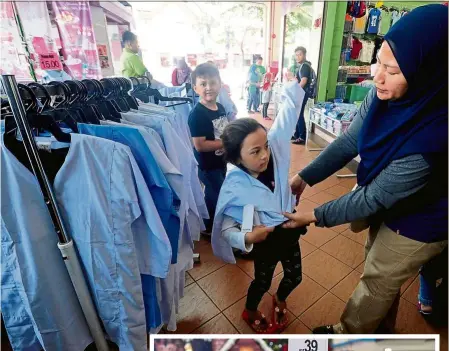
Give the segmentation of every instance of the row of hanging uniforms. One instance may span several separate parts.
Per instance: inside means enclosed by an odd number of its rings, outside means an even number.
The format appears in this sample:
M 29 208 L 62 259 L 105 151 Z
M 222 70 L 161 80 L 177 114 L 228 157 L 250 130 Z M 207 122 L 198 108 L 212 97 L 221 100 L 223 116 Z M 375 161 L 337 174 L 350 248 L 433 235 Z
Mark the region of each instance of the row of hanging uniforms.
M 200 231 L 205 229 L 202 218 L 208 218 L 204 197 L 197 175 L 197 165 L 192 150 L 185 106 L 182 114 L 172 109 L 149 103 L 141 103 L 137 109 L 122 113 L 120 123 L 105 120 L 99 125 L 78 123 L 79 134 L 72 133 L 70 145 L 40 136 L 40 145 L 46 139 L 47 147 L 56 155 L 59 149 L 70 148 L 54 178 L 54 191 L 66 226 L 76 246 L 97 311 L 108 337 L 122 350 L 147 350 L 147 332 L 155 333 L 165 324 L 169 330 L 176 331 L 176 314 L 179 300 L 183 295 L 185 272 L 193 267 L 193 240 L 199 240 Z M 92 341 L 69 277 L 56 245 L 57 237 L 37 181 L 33 175 L 2 142 L 1 151 L 2 179 L 1 183 L 2 197 L 2 312 L 9 338 L 14 350 L 84 350 Z

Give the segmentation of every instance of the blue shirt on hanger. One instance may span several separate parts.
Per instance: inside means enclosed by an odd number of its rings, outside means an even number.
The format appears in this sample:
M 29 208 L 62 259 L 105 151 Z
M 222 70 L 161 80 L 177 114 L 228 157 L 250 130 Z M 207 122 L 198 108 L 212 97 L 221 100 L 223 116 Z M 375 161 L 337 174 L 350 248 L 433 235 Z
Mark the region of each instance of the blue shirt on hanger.
M 36 177 L 3 145 L 0 146 L 2 175 L 1 184 L 1 297 L 1 312 L 13 351 L 26 350 L 32 351 L 51 350 L 83 351 L 93 341 L 60 252 L 57 246 L 58 238 Z
M 180 200 L 172 190 L 144 139 L 138 130 L 124 126 L 91 125 L 78 123 L 79 133 L 87 134 L 115 141 L 123 144 L 129 146 L 142 173 L 152 196 L 159 215 L 170 241 L 172 252 L 172 256 L 171 263 L 176 263 L 178 248 L 180 221 L 176 211 L 180 204 Z
M 367 28 L 367 33 L 370 34 L 377 34 L 379 30 L 379 26 L 381 14 L 381 13 L 380 9 L 374 8 L 369 12 Z

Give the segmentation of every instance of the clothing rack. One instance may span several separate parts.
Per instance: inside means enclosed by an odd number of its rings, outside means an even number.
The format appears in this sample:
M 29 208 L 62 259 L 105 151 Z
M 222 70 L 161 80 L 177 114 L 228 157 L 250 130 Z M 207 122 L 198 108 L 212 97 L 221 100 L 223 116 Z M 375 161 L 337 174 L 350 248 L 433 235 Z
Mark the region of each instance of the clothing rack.
M 52 186 L 47 176 L 38 152 L 38 150 L 27 119 L 24 105 L 20 95 L 17 83 L 14 75 L 2 75 L 2 79 L 3 87 L 8 97 L 9 102 L 17 127 L 21 134 L 23 139 L 23 143 L 33 171 L 38 181 L 46 203 L 50 212 L 55 230 L 59 240 L 58 246 L 65 264 L 78 299 L 94 342 L 98 351 L 107 351 L 109 348 L 104 335 L 100 321 L 98 317 L 84 277 L 78 257 L 72 240 L 64 225 Z

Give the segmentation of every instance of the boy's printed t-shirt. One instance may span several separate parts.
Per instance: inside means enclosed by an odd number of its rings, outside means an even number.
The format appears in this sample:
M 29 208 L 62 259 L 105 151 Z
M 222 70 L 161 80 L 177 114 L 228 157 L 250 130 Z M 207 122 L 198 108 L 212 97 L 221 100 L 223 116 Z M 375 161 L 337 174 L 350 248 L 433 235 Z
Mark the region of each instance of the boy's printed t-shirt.
M 218 110 L 216 111 L 211 110 L 198 102 L 190 114 L 188 122 L 192 138 L 193 137 L 206 137 L 206 140 L 213 140 L 220 139 L 222 132 L 229 122 L 227 118 L 225 108 L 219 103 L 217 103 Z M 221 169 L 225 168 L 226 164 L 223 157 L 223 152 L 220 150 L 209 152 L 199 152 L 194 148 L 194 153 L 200 169 L 204 170 Z
M 379 29 L 379 23 L 381 15 L 381 11 L 378 9 L 372 9 L 369 14 L 368 20 L 367 33 L 370 34 L 377 34 Z

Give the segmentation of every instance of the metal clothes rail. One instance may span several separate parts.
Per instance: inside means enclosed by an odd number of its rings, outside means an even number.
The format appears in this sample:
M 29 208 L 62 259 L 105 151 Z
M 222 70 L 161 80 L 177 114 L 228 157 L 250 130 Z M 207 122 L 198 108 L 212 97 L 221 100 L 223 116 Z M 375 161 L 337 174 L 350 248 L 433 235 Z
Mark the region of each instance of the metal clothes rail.
M 56 233 L 59 239 L 58 246 L 62 256 L 80 304 L 88 326 L 98 351 L 108 351 L 109 349 L 103 331 L 102 326 L 96 312 L 94 304 L 89 292 L 73 242 L 64 225 L 51 184 L 47 176 L 39 155 L 37 147 L 28 122 L 24 105 L 20 95 L 16 80 L 14 75 L 2 75 L 2 79 L 3 87 L 7 95 L 17 127 L 21 134 L 23 139 L 23 143 L 33 171 L 38 181 L 46 203 L 52 218 Z

